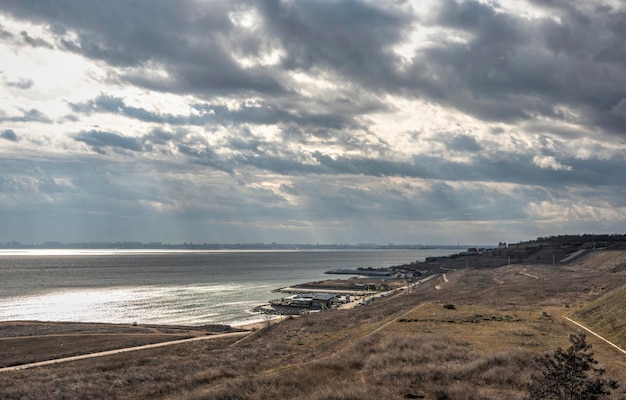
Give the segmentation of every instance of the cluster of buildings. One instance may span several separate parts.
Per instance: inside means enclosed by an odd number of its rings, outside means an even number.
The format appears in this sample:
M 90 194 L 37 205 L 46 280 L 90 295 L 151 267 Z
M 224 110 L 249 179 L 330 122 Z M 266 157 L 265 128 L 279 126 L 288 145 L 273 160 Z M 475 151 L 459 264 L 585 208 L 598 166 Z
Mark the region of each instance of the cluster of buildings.
M 341 304 L 350 301 L 350 295 L 342 296 L 338 294 L 315 292 L 311 293 L 302 293 L 293 297 L 271 300 L 270 305 L 274 307 L 292 307 L 298 309 L 312 309 L 316 310 L 329 309 L 336 304 Z

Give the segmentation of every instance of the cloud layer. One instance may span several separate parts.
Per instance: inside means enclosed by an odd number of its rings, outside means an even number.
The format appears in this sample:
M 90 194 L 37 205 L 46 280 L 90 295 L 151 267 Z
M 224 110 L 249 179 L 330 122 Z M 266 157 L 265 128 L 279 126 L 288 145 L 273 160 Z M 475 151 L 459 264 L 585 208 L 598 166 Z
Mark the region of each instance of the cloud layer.
M 455 0 L 407 2 L 387 1 L 120 1 L 98 3 L 75 0 L 42 1 L 3 0 L 0 5 L 0 105 L 0 219 L 4 221 L 0 241 L 86 241 L 113 240 L 221 242 L 418 243 L 498 243 L 558 233 L 621 232 L 626 215 L 626 86 L 626 8 L 618 1 L 596 0 L 579 4 L 565 0 L 484 2 Z

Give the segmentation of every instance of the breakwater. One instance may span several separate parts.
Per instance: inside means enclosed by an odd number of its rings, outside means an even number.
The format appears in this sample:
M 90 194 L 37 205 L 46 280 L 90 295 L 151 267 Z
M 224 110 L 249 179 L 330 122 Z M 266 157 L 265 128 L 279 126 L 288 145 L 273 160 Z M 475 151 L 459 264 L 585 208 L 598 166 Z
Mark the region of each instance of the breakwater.
M 392 276 L 393 272 L 389 270 L 385 269 L 362 269 L 358 268 L 356 269 L 337 269 L 326 271 L 325 274 L 351 275 L 370 276 L 374 277 L 376 276 L 381 277 L 385 277 Z

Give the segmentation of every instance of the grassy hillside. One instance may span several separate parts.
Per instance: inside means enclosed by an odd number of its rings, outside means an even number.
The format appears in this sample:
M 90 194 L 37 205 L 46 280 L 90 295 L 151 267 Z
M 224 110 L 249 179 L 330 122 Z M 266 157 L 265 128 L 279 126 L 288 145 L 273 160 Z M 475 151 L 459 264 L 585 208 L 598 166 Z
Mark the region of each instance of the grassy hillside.
M 500 266 L 488 266 L 494 258 L 490 256 L 475 264 L 461 260 L 464 269 L 453 271 L 446 262 L 445 274 L 415 288 L 352 310 L 334 310 L 292 318 L 259 330 L 242 340 L 204 341 L 145 351 L 0 374 L 0 399 L 72 399 L 76 398 L 181 399 L 268 399 L 359 400 L 419 398 L 461 400 L 524 399 L 526 386 L 536 368 L 532 358 L 569 346 L 569 334 L 579 330 L 563 318 L 570 311 L 596 306 L 597 321 L 615 318 L 615 332 L 625 318 L 617 312 L 623 312 L 626 280 L 626 251 L 596 251 L 585 255 L 568 264 L 537 263 L 536 256 L 531 262 Z M 623 387 L 613 392 L 613 399 L 626 398 L 626 357 L 591 335 L 588 340 L 607 375 L 621 382 Z
M 608 293 L 589 303 L 574 313 L 574 318 L 597 333 L 626 350 L 626 285 Z

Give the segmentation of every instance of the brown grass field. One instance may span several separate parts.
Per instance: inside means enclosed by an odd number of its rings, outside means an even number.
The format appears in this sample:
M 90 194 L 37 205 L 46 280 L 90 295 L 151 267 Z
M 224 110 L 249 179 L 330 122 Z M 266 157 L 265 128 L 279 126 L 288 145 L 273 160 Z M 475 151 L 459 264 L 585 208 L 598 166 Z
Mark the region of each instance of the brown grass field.
M 625 296 L 617 296 L 626 283 L 626 268 L 622 268 L 626 255 L 625 251 L 596 251 L 566 265 L 520 264 L 486 268 L 468 268 L 446 273 L 446 280 L 440 279 L 351 310 L 336 310 L 290 318 L 254 331 L 244 339 L 220 338 L 30 369 L 0 373 L 0 399 L 278 399 L 349 400 L 424 398 L 429 399 L 522 399 L 535 368 L 534 357 L 569 346 L 568 336 L 580 329 L 565 320 L 566 315 L 580 322 L 594 325 L 619 339 L 612 329 L 622 327 L 618 323 L 600 324 L 605 319 L 616 318 L 609 309 L 623 310 Z M 0 327 L 0 365 L 9 365 L 24 360 L 47 359 L 59 356 L 206 333 L 122 326 L 7 323 Z M 597 359 L 610 376 L 623 385 L 611 394 L 614 399 L 626 398 L 626 356 L 593 336 L 587 335 Z M 591 306 L 595 313 L 594 319 L 582 313 Z
M 205 328 L 197 327 L 183 327 L 148 325 L 134 326 L 123 324 L 107 324 L 89 323 L 16 321 L 14 322 L 0 322 L 0 368 L 7 367 L 101 351 L 111 350 L 177 340 L 230 331 L 226 326 L 218 326 Z

